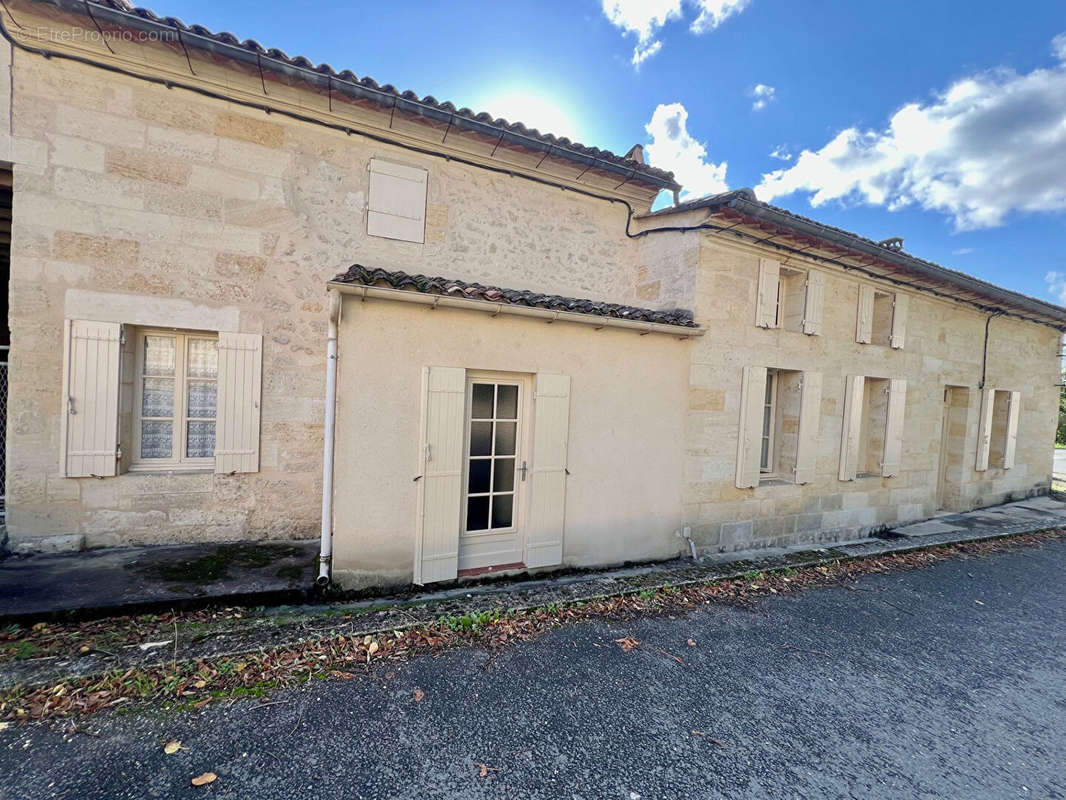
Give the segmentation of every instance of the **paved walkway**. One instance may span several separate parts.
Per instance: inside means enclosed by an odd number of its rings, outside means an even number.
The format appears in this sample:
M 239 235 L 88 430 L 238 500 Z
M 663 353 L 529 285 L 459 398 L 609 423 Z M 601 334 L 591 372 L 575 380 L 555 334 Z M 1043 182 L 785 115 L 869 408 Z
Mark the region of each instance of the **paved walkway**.
M 67 611 L 125 613 L 209 603 L 232 605 L 271 605 L 306 601 L 312 583 L 317 541 L 104 549 L 70 554 L 12 557 L 0 562 L 0 620 L 15 620 Z M 682 559 L 642 566 L 465 584 L 427 592 L 408 592 L 358 603 L 341 604 L 341 608 L 396 608 L 397 622 L 410 619 L 412 606 L 432 605 L 435 615 L 504 606 L 514 608 L 573 601 L 725 576 L 747 571 L 865 556 L 929 545 L 988 538 L 1066 526 L 1066 502 L 1050 497 L 1038 498 L 960 514 L 945 514 L 930 520 L 893 529 L 873 538 L 822 548 L 770 549 L 706 556 L 698 562 Z
M 568 798 L 626 800 L 661 798 L 1062 798 L 1066 749 L 1066 614 L 1066 539 L 984 558 L 950 559 L 925 569 L 862 576 L 848 587 L 828 587 L 763 599 L 751 610 L 715 603 L 690 613 L 563 625 L 537 639 L 491 652 L 466 648 L 401 664 L 380 664 L 347 680 L 330 680 L 272 693 L 266 703 L 249 699 L 211 705 L 201 711 L 111 713 L 49 725 L 13 726 L 0 732 L 0 795 L 11 800 L 158 798 L 488 798 Z M 189 779 L 210 770 L 218 776 L 214 784 L 194 789 Z M 177 739 L 182 749 L 167 756 L 162 744 Z M 627 651 L 616 641 L 626 636 L 641 643 Z

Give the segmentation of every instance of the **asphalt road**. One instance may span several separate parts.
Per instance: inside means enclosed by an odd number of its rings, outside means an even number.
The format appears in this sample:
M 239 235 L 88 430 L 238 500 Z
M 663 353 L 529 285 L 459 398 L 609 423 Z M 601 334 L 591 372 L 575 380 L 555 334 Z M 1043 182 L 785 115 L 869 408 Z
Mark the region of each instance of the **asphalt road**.
M 82 721 L 99 735 L 65 734 L 46 725 L 0 731 L 0 796 L 7 798 L 359 798 L 675 798 L 726 797 L 1066 798 L 1066 541 L 1046 546 L 987 558 L 957 559 L 929 569 L 862 578 L 856 589 L 819 589 L 761 602 L 754 611 L 712 605 L 685 617 L 644 619 L 624 624 L 582 623 L 499 653 L 465 650 L 409 663 L 387 681 L 383 673 L 273 694 L 269 706 L 247 701 L 194 713 L 105 715 Z M 210 787 L 192 788 L 188 780 L 208 769 L 220 776 Z M 160 746 L 169 738 L 181 739 L 186 749 L 167 757 Z M 614 640 L 636 637 L 643 646 L 627 653 Z M 422 703 L 412 700 L 415 687 L 426 692 Z

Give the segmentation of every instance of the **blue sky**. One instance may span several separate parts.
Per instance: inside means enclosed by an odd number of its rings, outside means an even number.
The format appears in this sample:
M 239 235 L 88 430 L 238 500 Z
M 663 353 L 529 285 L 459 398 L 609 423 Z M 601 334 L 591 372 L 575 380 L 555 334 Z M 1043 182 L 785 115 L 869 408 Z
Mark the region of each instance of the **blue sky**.
M 903 235 L 909 252 L 1031 295 L 1066 303 L 1066 34 L 1066 5 L 1060 0 L 1033 0 L 1021 14 L 993 2 L 828 0 L 539 0 L 535 2 L 406 2 L 362 4 L 320 0 L 314 4 L 255 0 L 158 0 L 153 11 L 221 30 L 393 85 L 490 112 L 623 154 L 633 143 L 645 143 L 652 163 L 674 170 L 695 196 L 724 188 L 755 187 L 760 199 L 876 239 Z

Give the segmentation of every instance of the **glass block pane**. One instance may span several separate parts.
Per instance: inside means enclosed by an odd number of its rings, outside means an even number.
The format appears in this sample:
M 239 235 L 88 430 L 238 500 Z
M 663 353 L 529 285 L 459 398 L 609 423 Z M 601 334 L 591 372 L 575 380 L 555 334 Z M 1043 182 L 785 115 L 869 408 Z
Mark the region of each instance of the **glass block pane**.
M 514 487 L 515 471 L 515 458 L 495 459 L 495 469 L 493 477 L 493 491 L 498 492 L 502 491 L 506 492 L 513 491 Z
M 212 418 L 216 417 L 217 382 L 213 381 L 197 381 L 191 380 L 188 384 L 188 416 L 192 418 Z
M 515 449 L 516 435 L 516 423 L 512 422 L 502 422 L 496 423 L 495 442 L 495 455 L 514 455 L 516 451 Z
M 472 494 L 489 492 L 491 463 L 491 459 L 478 459 L 469 461 L 468 480 L 468 492 Z
M 491 419 L 493 408 L 493 394 L 494 386 L 491 384 L 479 384 L 475 383 L 472 387 L 472 419 Z
M 188 458 L 210 458 L 215 456 L 215 421 L 188 421 L 186 452 Z
M 502 495 L 494 495 L 492 506 L 492 528 L 506 528 L 512 526 L 513 495 L 507 494 Z
M 169 421 L 143 421 L 141 429 L 141 458 L 170 458 L 172 454 L 173 424 Z
M 187 374 L 191 377 L 217 377 L 218 371 L 218 357 L 217 344 L 214 340 L 198 339 L 188 339 L 188 355 Z
M 144 375 L 173 376 L 175 369 L 175 337 L 151 335 L 145 337 Z
M 170 378 L 145 377 L 143 381 L 142 404 L 142 417 L 172 417 L 174 406 L 174 380 Z
M 489 496 L 483 496 L 479 497 L 470 497 L 467 501 L 467 512 L 466 531 L 484 530 L 488 529 L 489 501 Z
M 518 395 L 518 386 L 500 385 L 498 388 L 496 414 L 497 419 L 517 419 Z
M 491 455 L 492 429 L 493 422 L 472 422 L 471 427 L 470 456 Z

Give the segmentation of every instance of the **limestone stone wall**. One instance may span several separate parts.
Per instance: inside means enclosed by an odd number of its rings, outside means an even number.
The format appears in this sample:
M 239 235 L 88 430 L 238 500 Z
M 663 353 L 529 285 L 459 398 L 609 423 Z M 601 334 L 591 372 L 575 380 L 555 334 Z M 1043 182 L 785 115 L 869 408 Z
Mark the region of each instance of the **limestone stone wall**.
M 11 128 L 16 143 L 11 287 L 12 360 L 8 441 L 8 528 L 13 545 L 102 545 L 318 535 L 326 318 L 325 281 L 354 263 L 620 302 L 636 301 L 635 244 L 624 236 L 625 207 L 299 122 L 57 59 L 14 51 Z M 63 318 L 83 315 L 123 322 L 261 333 L 264 337 L 261 470 L 255 474 L 127 474 L 101 480 L 58 478 Z M 429 169 L 426 244 L 422 245 L 367 237 L 365 216 L 369 160 L 374 157 Z
M 979 507 L 1045 491 L 1049 487 L 1058 394 L 1058 331 L 1005 316 L 991 322 L 986 385 L 1021 392 L 1016 464 L 1011 470 L 993 466 L 983 473 L 975 470 L 985 315 L 973 308 L 911 291 L 905 349 L 854 342 L 859 278 L 828 266 L 791 257 L 788 266 L 822 269 L 827 275 L 822 336 L 757 328 L 754 324 L 759 257 L 782 258 L 777 252 L 706 234 L 690 248 L 698 251 L 695 307 L 697 320 L 709 327 L 709 334 L 693 343 L 688 416 L 685 513 L 699 547 L 712 552 L 853 538 L 870 528 L 929 517 L 938 511 L 938 483 L 946 387 L 970 387 L 950 394 L 948 491 L 943 505 L 954 511 Z M 823 388 L 816 480 L 806 485 L 779 483 L 741 490 L 735 486 L 742 370 L 745 365 L 822 372 Z M 845 377 L 852 374 L 908 380 L 901 474 L 890 478 L 870 477 L 841 482 L 838 475 Z

